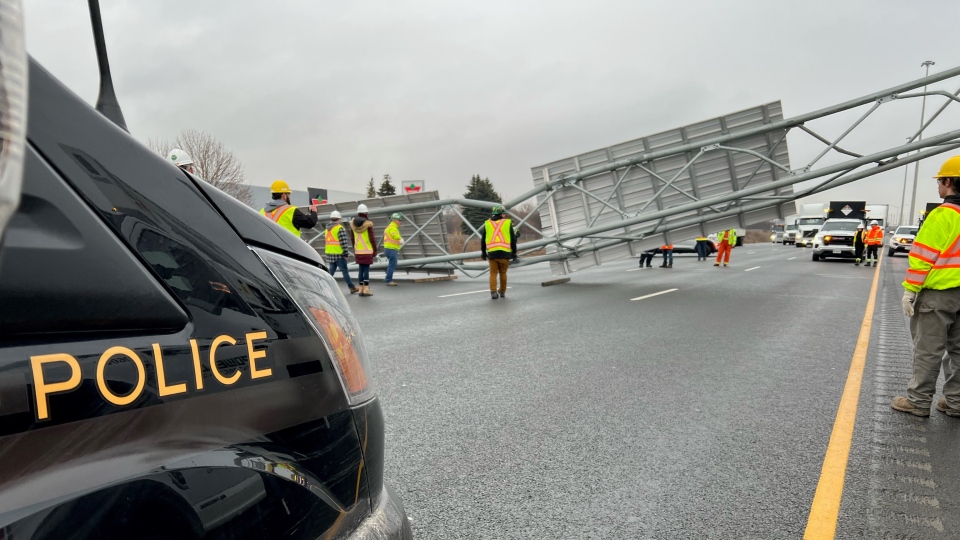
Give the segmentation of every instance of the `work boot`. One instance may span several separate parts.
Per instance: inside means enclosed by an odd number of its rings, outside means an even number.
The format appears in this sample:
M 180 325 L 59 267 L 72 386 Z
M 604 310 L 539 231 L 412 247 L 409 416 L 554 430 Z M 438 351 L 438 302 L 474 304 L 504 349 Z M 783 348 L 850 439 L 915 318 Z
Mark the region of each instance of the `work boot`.
M 499 293 L 499 297 L 501 298 L 505 298 L 506 296 L 506 291 L 500 291 Z
M 364 297 L 368 296 L 367 290 L 366 286 L 361 284 L 359 287 L 359 295 L 360 297 Z
M 728 267 L 728 263 L 724 262 L 726 263 L 723 263 L 723 267 Z
M 714 264 L 715 267 L 719 267 L 720 265 L 720 263 L 718 262 Z
M 398 285 L 395 281 L 391 281 L 384 284 L 387 286 L 396 286 Z
M 646 267 L 648 268 L 652 268 L 652 265 L 651 264 L 647 264 Z
M 671 268 L 673 267 L 672 263 L 671 263 L 667 265 L 667 268 Z
M 373 296 L 373 294 L 370 288 L 369 283 L 366 283 L 365 286 L 366 296 Z
M 350 294 L 354 294 L 360 292 L 360 289 L 356 288 L 358 287 L 350 286 L 349 289 Z
M 914 404 L 907 398 L 903 396 L 895 396 L 890 406 L 895 410 L 915 415 L 921 417 L 930 417 L 930 410 L 919 407 Z
M 499 295 L 497 291 L 493 291 L 492 293 L 491 291 L 491 299 L 494 300 L 495 300 L 499 298 Z
M 874 260 L 872 266 L 875 267 L 876 267 L 878 263 L 876 262 L 878 261 Z
M 660 265 L 661 268 L 665 268 L 668 266 L 665 264 Z
M 859 266 L 860 264 L 860 259 L 856 259 L 855 262 L 855 266 Z
M 954 417 L 960 417 L 960 409 L 950 407 L 946 402 L 945 398 L 941 397 L 939 401 L 937 402 L 936 407 L 937 410 L 944 413 L 949 416 Z

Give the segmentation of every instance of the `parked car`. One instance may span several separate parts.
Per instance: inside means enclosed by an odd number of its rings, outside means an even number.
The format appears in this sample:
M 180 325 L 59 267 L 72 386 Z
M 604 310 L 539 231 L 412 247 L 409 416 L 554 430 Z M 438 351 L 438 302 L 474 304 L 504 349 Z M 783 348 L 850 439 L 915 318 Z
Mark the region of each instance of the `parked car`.
M 854 245 L 854 236 L 858 225 L 863 223 L 858 219 L 827 219 L 821 226 L 819 231 L 815 236 L 812 243 L 813 250 L 812 261 L 824 260 L 828 258 L 855 258 Z
M 684 242 L 674 244 L 673 253 L 675 254 L 696 254 L 696 242 Z M 708 239 L 707 242 L 708 250 L 708 254 L 715 254 L 717 251 L 716 245 L 712 239 Z M 651 250 L 658 255 L 662 253 L 661 247 L 658 247 Z
M 0 366 L 0 539 L 9 540 L 176 540 L 341 538 L 411 539 L 412 532 L 399 498 L 384 482 L 384 419 L 361 331 L 342 293 L 311 246 L 248 207 L 157 155 L 98 110 L 94 110 L 23 52 L 19 61 L 4 49 L 0 74 L 3 181 L 22 170 L 22 180 L 0 186 Z M 14 35 L 5 6 L 1 48 L 11 47 Z
M 909 253 L 916 235 L 919 229 L 917 226 L 899 226 L 896 230 L 890 237 L 888 243 L 888 256 L 895 256 L 896 253 Z

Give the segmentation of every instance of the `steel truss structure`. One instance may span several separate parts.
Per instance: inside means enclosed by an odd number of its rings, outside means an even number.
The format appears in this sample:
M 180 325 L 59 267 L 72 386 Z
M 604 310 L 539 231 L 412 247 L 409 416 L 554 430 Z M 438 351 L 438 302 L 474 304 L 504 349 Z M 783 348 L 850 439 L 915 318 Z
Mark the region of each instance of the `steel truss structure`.
M 771 113 L 779 104 L 767 104 L 767 119 L 742 127 L 721 129 L 719 134 L 690 134 L 682 127 L 680 140 L 661 147 L 645 144 L 630 155 L 609 159 L 593 166 L 577 163 L 565 170 L 545 166 L 533 169 L 535 188 L 503 204 L 509 210 L 533 199 L 543 219 L 544 228 L 535 232 L 535 239 L 519 243 L 519 266 L 551 261 L 554 272 L 565 273 L 668 241 L 688 239 L 698 234 L 750 223 L 750 219 L 784 212 L 780 206 L 805 197 L 960 148 L 960 129 L 930 135 L 928 128 L 953 102 L 960 102 L 960 87 L 953 93 L 944 90 L 914 91 L 925 86 L 960 77 L 960 66 L 948 70 L 803 115 L 783 120 Z M 944 98 L 944 102 L 904 145 L 857 152 L 839 145 L 868 118 L 887 104 L 926 96 Z M 425 211 L 413 226 L 411 238 L 424 235 L 427 227 L 449 210 L 463 217 L 461 207 L 490 209 L 496 203 L 458 198 L 370 208 L 370 215 L 388 215 L 393 212 Z M 487 264 L 479 262 L 480 251 L 453 253 L 444 238 L 432 238 L 427 242 L 438 247 L 442 254 L 404 259 L 398 267 L 438 270 L 456 269 L 470 276 L 487 271 Z M 820 153 L 800 168 L 790 168 L 784 159 L 786 133 L 796 129 L 825 145 Z M 714 182 L 730 189 L 700 192 L 689 171 L 718 157 L 729 164 L 729 175 Z M 847 128 L 831 141 L 805 124 L 861 108 L 867 109 Z M 651 182 L 652 196 L 632 202 L 622 188 L 631 180 L 639 175 Z M 769 142 L 765 153 L 736 143 L 760 138 Z M 655 166 L 666 159 L 673 160 L 668 176 Z M 792 189 L 797 183 L 820 180 L 805 189 Z M 516 228 L 526 224 L 526 220 L 511 214 Z M 575 193 L 579 205 L 565 205 Z M 579 211 L 579 220 L 562 221 Z M 828 155 L 837 162 L 822 165 Z M 471 238 L 481 236 L 473 227 Z M 374 269 L 386 267 L 383 263 L 374 265 Z

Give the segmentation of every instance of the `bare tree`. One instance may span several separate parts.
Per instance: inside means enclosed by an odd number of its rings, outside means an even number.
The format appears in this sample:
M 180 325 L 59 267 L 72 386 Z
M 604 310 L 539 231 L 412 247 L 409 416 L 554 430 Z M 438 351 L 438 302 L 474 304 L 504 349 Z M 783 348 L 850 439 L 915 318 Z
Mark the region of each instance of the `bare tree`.
M 519 236 L 530 235 L 538 235 L 537 231 L 542 229 L 542 225 L 539 211 L 534 212 L 534 204 L 529 202 L 508 210 L 517 217 L 516 224 L 526 218 L 526 221 L 518 232 Z M 534 214 L 528 218 L 528 217 L 532 212 Z
M 448 234 L 461 234 L 463 220 L 454 210 L 446 210 L 443 214 L 443 218 L 445 222 L 445 227 Z
M 183 129 L 173 142 L 162 139 L 149 139 L 148 146 L 165 158 L 172 149 L 180 149 L 185 151 L 191 156 L 198 171 L 198 176 L 207 182 L 244 203 L 249 205 L 253 203 L 253 197 L 246 179 L 244 168 L 235 154 L 220 141 L 207 132 L 194 129 Z

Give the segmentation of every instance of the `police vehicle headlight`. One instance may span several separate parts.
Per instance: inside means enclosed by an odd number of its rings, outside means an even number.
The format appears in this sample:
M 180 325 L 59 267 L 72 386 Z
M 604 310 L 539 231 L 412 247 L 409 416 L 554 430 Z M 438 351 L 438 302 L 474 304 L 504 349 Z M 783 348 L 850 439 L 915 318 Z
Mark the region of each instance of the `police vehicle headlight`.
M 0 239 L 9 220 L 19 204 L 22 181 L 24 155 L 27 103 L 27 56 L 25 50 L 23 28 L 22 8 L 20 0 L 0 0 Z
M 350 404 L 355 405 L 375 397 L 375 389 L 362 335 L 358 324 L 336 282 L 330 274 L 324 270 L 265 250 L 251 248 L 261 259 L 285 289 L 322 340 L 333 363 Z

